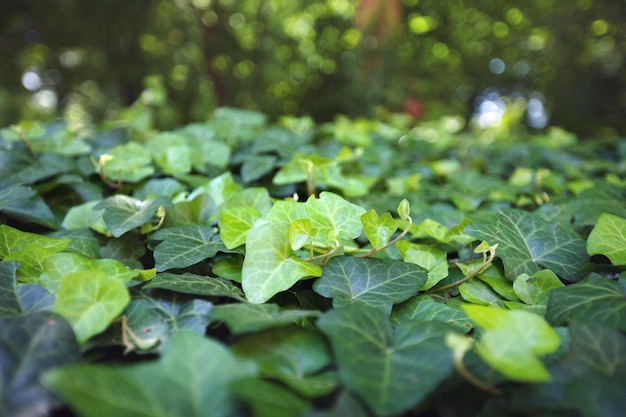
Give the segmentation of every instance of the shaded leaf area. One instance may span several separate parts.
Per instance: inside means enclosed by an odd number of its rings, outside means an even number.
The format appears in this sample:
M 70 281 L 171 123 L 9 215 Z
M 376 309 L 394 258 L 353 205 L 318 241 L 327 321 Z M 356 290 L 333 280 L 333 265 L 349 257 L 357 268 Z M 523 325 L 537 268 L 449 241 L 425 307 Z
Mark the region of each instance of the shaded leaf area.
M 593 274 L 577 284 L 551 290 L 546 317 L 553 326 L 566 326 L 575 321 L 582 321 L 592 323 L 597 326 L 605 327 L 626 332 L 626 290 L 618 283 L 607 279 L 597 274 Z
M 22 307 L 20 304 L 16 289 L 17 280 L 16 279 L 16 273 L 18 266 L 18 262 L 2 262 L 0 265 L 0 318 L 19 315 L 22 313 Z
M 281 309 L 277 304 L 226 304 L 215 306 L 212 311 L 211 318 L 216 321 L 223 321 L 233 334 L 238 334 L 254 332 L 274 327 L 284 326 L 295 323 L 299 323 L 310 317 L 316 317 L 320 315 L 320 311 L 311 310 Z
M 374 259 L 343 256 L 332 258 L 324 268 L 321 278 L 314 285 L 314 290 L 321 295 L 333 299 L 333 305 L 337 307 L 356 301 L 363 302 L 387 313 L 391 312 L 392 305 L 406 300 L 416 294 L 427 281 L 426 271 L 417 265 L 386 259 Z
M 0 186 L 0 212 L 25 222 L 37 224 L 54 229 L 58 228 L 58 222 L 49 206 L 45 202 L 37 192 L 25 186 L 17 184 L 6 186 Z
M 187 267 L 195 264 L 205 259 L 212 257 L 219 251 L 225 248 L 218 236 L 215 234 L 212 226 L 182 226 L 180 227 L 165 228 L 154 233 L 149 237 L 152 242 L 160 242 L 155 245 L 154 250 L 154 257 L 157 271 L 161 272 L 170 269 Z
M 354 392 L 378 416 L 398 415 L 418 404 L 431 392 L 452 372 L 452 352 L 442 348 L 446 333 L 454 330 L 453 326 L 438 322 L 418 321 L 401 324 L 394 329 L 388 317 L 381 311 L 362 303 L 354 303 L 349 305 L 329 311 L 318 320 L 318 327 L 330 340 L 337 362 L 340 378 L 347 388 Z
M 507 391 L 501 398 L 494 398 L 487 408 L 493 411 L 485 416 L 508 415 L 519 413 L 526 415 L 565 415 L 569 414 L 587 416 L 612 417 L 621 415 L 626 406 L 626 399 L 622 394 L 626 379 L 626 338 L 622 333 L 588 323 L 575 322 L 569 328 L 570 339 L 568 351 L 549 368 L 554 379 L 548 383 L 528 385 Z
M 148 289 L 153 288 L 164 289 L 174 291 L 181 293 L 205 296 L 223 297 L 227 297 L 243 301 L 245 300 L 244 295 L 240 288 L 232 283 L 231 281 L 223 278 L 203 276 L 187 272 L 182 274 L 165 273 L 158 274 L 147 284 L 143 288 Z
M 233 392 L 236 396 L 247 404 L 247 408 L 252 411 L 253 415 L 259 417 L 298 417 L 304 415 L 310 408 L 310 403 L 278 384 L 270 381 L 249 378 L 236 381 L 230 387 Z
M 136 417 L 140 416 L 155 417 L 187 416 L 192 417 L 206 416 L 208 409 L 215 417 L 228 417 L 236 415 L 241 406 L 229 388 L 233 382 L 257 375 L 254 364 L 238 361 L 223 344 L 189 332 L 180 332 L 172 338 L 158 360 L 147 363 L 118 368 L 114 368 L 101 365 L 78 365 L 59 368 L 44 374 L 43 383 L 66 401 L 83 417 Z
M 82 357 L 75 336 L 68 322 L 58 315 L 50 312 L 42 312 L 14 317 L 0 319 L 0 387 L 0 414 L 6 416 L 48 416 L 52 409 L 62 404 L 58 398 L 41 384 L 40 377 L 47 371 L 62 366 L 82 362 Z
M 432 296 L 422 295 L 411 299 L 394 307 L 391 317 L 391 321 L 394 326 L 418 320 L 421 321 L 439 321 L 447 323 L 454 326 L 461 332 L 470 330 L 473 326 L 471 321 L 467 315 L 460 307 L 459 303 L 454 307 L 449 306 L 454 302 L 448 302 L 448 303 L 437 301 Z
M 578 234 L 564 226 L 548 223 L 537 214 L 514 209 L 507 209 L 495 214 L 490 214 L 470 225 L 465 229 L 467 233 L 492 245 L 499 244 L 496 252 L 504 264 L 506 277 L 511 280 L 524 273 L 531 275 L 543 268 L 550 269 L 562 278 L 571 281 L 579 281 L 579 270 L 584 266 L 587 260 L 585 242 Z

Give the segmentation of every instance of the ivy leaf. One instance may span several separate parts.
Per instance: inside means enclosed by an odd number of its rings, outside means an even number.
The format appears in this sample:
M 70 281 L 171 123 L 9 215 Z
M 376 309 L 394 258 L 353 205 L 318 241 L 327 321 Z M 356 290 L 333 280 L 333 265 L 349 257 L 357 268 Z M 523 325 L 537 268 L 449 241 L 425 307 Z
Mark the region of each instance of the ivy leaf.
M 575 320 L 593 323 L 594 325 L 607 327 L 626 332 L 626 292 L 622 286 L 594 273 L 578 283 L 561 288 L 552 289 L 550 295 L 546 317 L 549 322 L 555 326 L 566 325 Z
M 341 197 L 335 194 L 328 192 L 321 192 L 319 198 L 312 196 L 306 201 L 306 212 L 314 227 L 319 229 L 315 239 L 322 244 L 328 246 L 335 246 L 335 240 L 350 240 L 354 239 L 360 235 L 362 230 L 362 226 L 360 218 L 366 211 L 362 208 L 345 200 Z
M 223 417 L 238 415 L 239 405 L 229 389 L 230 384 L 240 379 L 254 376 L 256 371 L 253 365 L 239 361 L 219 342 L 185 331 L 174 335 L 157 361 L 120 368 L 107 367 L 102 365 L 76 365 L 52 370 L 44 375 L 43 382 L 71 405 L 83 417 L 139 417 L 167 417 L 171 416 L 204 417 L 209 409 L 212 416 Z
M 371 209 L 361 216 L 361 221 L 366 235 L 373 247 L 377 249 L 385 246 L 396 231 L 398 227 L 396 222 L 393 218 L 390 213 L 386 212 L 380 218 L 375 210 Z
M 459 291 L 463 299 L 470 303 L 482 305 L 489 305 L 503 307 L 504 305 L 503 299 L 487 284 L 479 280 L 471 280 L 461 284 L 459 287 Z
M 550 293 L 552 289 L 564 287 L 564 285 L 552 271 L 548 270 L 537 271 L 532 277 L 526 274 L 518 275 L 513 284 L 514 290 L 520 300 L 529 305 L 547 305 L 548 303 Z
M 71 207 L 67 213 L 62 223 L 62 227 L 67 230 L 73 230 L 85 228 L 89 228 L 104 235 L 110 235 L 109 229 L 108 229 L 103 217 L 104 209 L 95 209 L 95 206 L 99 204 L 99 201 L 92 201 Z
M 296 220 L 306 218 L 307 216 L 305 205 L 306 204 L 293 201 L 289 201 L 279 200 L 274 203 L 266 217 L 267 220 L 271 223 L 278 223 L 287 222 L 292 223 Z
M 52 310 L 54 304 L 55 298 L 47 289 L 42 286 L 35 284 L 22 284 L 17 287 L 17 292 L 20 304 L 24 313 L 32 313 Z
M 136 183 L 149 176 L 154 173 L 150 151 L 145 146 L 138 142 L 133 141 L 122 145 L 117 146 L 109 152 L 110 157 L 104 165 L 103 171 L 105 176 L 112 181 L 122 183 L 127 182 L 132 183 Z
M 335 375 L 326 373 L 316 374 L 332 363 L 331 355 L 324 337 L 318 332 L 295 326 L 273 328 L 246 336 L 232 346 L 233 353 L 240 358 L 254 361 L 257 365 L 262 376 L 279 380 L 300 394 L 308 398 L 326 394 L 336 388 L 337 382 Z
M 16 277 L 16 273 L 18 266 L 17 262 L 0 262 L 0 318 L 19 315 L 23 312 L 17 296 L 16 289 L 17 282 Z
M 256 180 L 268 173 L 274 168 L 277 158 L 271 155 L 250 155 L 244 159 L 241 169 L 241 175 L 243 183 L 248 183 Z
M 23 200 L 38 196 L 37 192 L 26 186 L 17 184 L 3 187 L 0 187 L 0 210 L 5 207 L 9 207 Z
M 53 253 L 60 252 L 66 249 L 70 243 L 70 239 L 61 239 L 48 237 L 44 235 L 22 231 L 4 224 L 0 226 L 0 258 L 4 258 L 8 255 L 12 253 L 18 252 L 31 247 L 39 247 L 48 249 Z
M 157 271 L 160 272 L 170 269 L 187 267 L 195 264 L 203 260 L 214 256 L 223 246 L 218 236 L 214 234 L 214 230 L 212 226 L 204 226 L 184 226 L 161 229 L 150 236 L 150 241 L 163 241 L 155 246 L 154 251 L 154 257 Z
M 289 240 L 291 249 L 295 251 L 300 249 L 311 241 L 317 233 L 317 229 L 312 226 L 312 222 L 308 219 L 297 219 L 291 223 L 289 234 Z
M 253 226 L 256 220 L 262 217 L 261 211 L 251 206 L 238 206 L 240 207 L 226 208 L 220 211 L 220 236 L 226 248 L 233 249 L 245 243 L 247 233 Z
M 309 402 L 296 395 L 285 387 L 276 383 L 255 378 L 249 378 L 237 381 L 230 386 L 235 395 L 246 402 L 255 417 L 299 417 L 305 415 L 310 407 Z
M 428 277 L 426 282 L 420 290 L 428 290 L 447 277 L 449 273 L 447 258 L 447 253 L 443 250 L 434 245 L 418 244 L 411 243 L 405 240 L 398 242 L 398 248 L 403 255 L 403 261 L 420 266 L 428 271 Z
M 450 307 L 444 303 L 436 301 L 433 297 L 426 295 L 420 295 L 396 306 L 393 311 L 391 318 L 392 324 L 397 326 L 415 321 L 439 321 L 449 323 L 462 331 L 466 331 L 472 328 L 472 323 L 465 313 L 460 309 Z
M 0 208 L 0 212 L 9 217 L 18 220 L 24 223 L 31 223 L 44 226 L 51 229 L 58 229 L 59 225 L 56 216 L 46 202 L 38 195 L 34 195 L 30 197 L 22 199 L 19 201 Z
M 229 280 L 221 278 L 197 275 L 187 272 L 179 275 L 165 272 L 158 274 L 147 284 L 143 288 L 148 289 L 153 288 L 164 289 L 181 293 L 196 295 L 234 298 L 240 301 L 244 301 L 244 294 L 240 289 Z
M 560 339 L 558 335 L 543 318 L 536 314 L 520 310 L 511 311 L 495 307 L 482 306 L 473 304 L 464 304 L 463 309 L 466 313 L 476 324 L 484 329 L 483 337 L 475 345 L 479 356 L 491 366 L 512 380 L 531 382 L 539 382 L 551 380 L 550 374 L 538 357 L 556 351 L 560 344 Z
M 253 303 L 263 303 L 279 292 L 287 290 L 293 286 L 299 280 L 306 277 L 319 277 L 322 272 L 320 267 L 300 259 L 293 255 L 289 240 L 290 223 L 280 223 L 278 224 L 267 224 L 261 225 L 249 231 L 246 242 L 246 254 L 243 265 L 242 274 L 242 286 L 248 300 Z
M 560 277 L 569 281 L 577 281 L 580 269 L 586 264 L 587 260 L 585 249 L 585 241 L 578 236 L 572 229 L 555 224 L 548 223 L 537 214 L 515 209 L 506 209 L 491 218 L 478 221 L 466 227 L 466 233 L 488 242 L 490 246 L 498 244 L 497 253 L 504 263 L 505 275 L 509 280 L 513 280 L 519 275 L 525 273 L 531 275 L 543 268 L 551 269 Z
M 314 317 L 320 314 L 318 311 L 280 309 L 278 305 L 274 304 L 249 304 L 238 303 L 214 306 L 211 316 L 215 321 L 224 321 L 232 334 L 239 334 L 258 331 L 274 327 L 284 326 L 298 322 L 308 317 Z
M 590 188 L 583 191 L 571 201 L 565 205 L 565 212 L 574 216 L 575 223 L 579 225 L 595 225 L 602 214 L 607 213 L 619 216 L 623 215 L 626 205 L 626 194 L 623 187 L 614 186 L 606 183 L 599 183 Z
M 341 308 L 330 310 L 319 319 L 317 325 L 324 334 L 329 337 L 336 358 L 340 378 L 347 387 L 358 395 L 373 411 L 377 416 L 386 416 L 399 415 L 418 404 L 452 372 L 452 354 L 444 345 L 445 334 L 455 329 L 445 323 L 420 321 L 405 324 L 393 329 L 385 313 L 361 303 L 354 303 Z
M 61 281 L 56 300 L 52 310 L 61 315 L 70 322 L 80 344 L 84 344 L 88 338 L 101 332 L 121 313 L 130 300 L 128 291 L 122 281 L 108 278 L 104 272 L 100 271 L 89 272 L 83 271 L 65 275 Z
M 0 319 L 0 354 L 1 362 L 0 387 L 0 409 L 5 416 L 46 416 L 61 403 L 56 396 L 41 385 L 40 378 L 46 371 L 65 365 L 81 362 L 80 350 L 70 326 L 62 317 L 50 312 L 43 312 L 14 317 Z
M 613 265 L 626 265 L 626 219 L 607 213 L 603 213 L 598 219 L 597 223 L 590 233 L 587 242 L 587 254 L 592 255 L 601 254 L 607 256 Z
M 325 297 L 333 299 L 333 306 L 338 307 L 358 300 L 383 311 L 390 312 L 392 305 L 406 300 L 415 295 L 427 280 L 425 269 L 412 264 L 386 259 L 359 258 L 346 256 L 332 258 L 324 268 L 321 278 L 315 282 L 313 287 L 316 292 Z
M 160 206 L 170 206 L 169 200 L 163 197 L 157 197 L 151 200 L 140 200 L 124 195 L 116 195 L 100 202 L 92 208 L 97 210 L 104 209 L 103 219 L 111 233 L 116 238 L 133 229 L 140 227 L 153 220 Z

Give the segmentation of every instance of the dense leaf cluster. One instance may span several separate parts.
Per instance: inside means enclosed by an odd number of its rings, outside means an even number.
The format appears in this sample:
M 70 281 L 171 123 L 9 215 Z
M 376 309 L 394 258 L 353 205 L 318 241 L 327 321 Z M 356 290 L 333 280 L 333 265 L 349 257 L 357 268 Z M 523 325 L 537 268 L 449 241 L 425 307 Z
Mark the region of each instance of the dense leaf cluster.
M 626 380 L 626 165 L 626 142 L 578 144 L 575 137 L 556 129 L 544 135 L 497 139 L 465 133 L 453 117 L 409 127 L 401 117 L 388 123 L 341 118 L 318 127 L 306 118 L 286 118 L 270 125 L 262 114 L 221 107 L 210 120 L 169 131 L 140 134 L 131 127 L 103 127 L 91 137 L 79 137 L 62 125 L 23 124 L 0 130 L 0 410 L 3 415 L 44 416 L 61 409 L 79 416 L 476 416 L 529 415 L 618 416 L 626 407 L 622 390 Z

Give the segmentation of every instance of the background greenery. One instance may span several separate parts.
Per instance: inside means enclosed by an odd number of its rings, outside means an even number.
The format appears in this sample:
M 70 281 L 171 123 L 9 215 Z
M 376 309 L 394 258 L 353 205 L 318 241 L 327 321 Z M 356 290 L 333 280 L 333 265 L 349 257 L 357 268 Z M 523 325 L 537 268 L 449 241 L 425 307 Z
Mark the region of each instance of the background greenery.
M 496 119 L 505 126 L 522 121 L 528 100 L 535 98 L 549 108 L 550 122 L 586 137 L 610 133 L 624 134 L 626 126 L 625 54 L 626 46 L 625 2 L 618 0 L 577 0 L 570 2 L 535 0 L 522 2 L 406 0 L 95 0 L 88 2 L 77 0 L 21 0 L 4 3 L 0 19 L 0 126 L 26 119 L 52 119 L 62 116 L 76 129 L 110 118 L 130 118 L 135 123 L 167 128 L 207 118 L 217 106 L 237 106 L 264 112 L 273 118 L 282 114 L 309 115 L 322 122 L 339 114 L 383 117 L 387 111 L 399 111 L 408 106 L 409 113 L 429 119 L 452 113 L 471 118 L 476 100 L 487 89 L 492 92 L 490 104 L 506 111 Z M 151 119 L 133 120 L 133 110 L 119 110 L 133 103 L 151 108 Z

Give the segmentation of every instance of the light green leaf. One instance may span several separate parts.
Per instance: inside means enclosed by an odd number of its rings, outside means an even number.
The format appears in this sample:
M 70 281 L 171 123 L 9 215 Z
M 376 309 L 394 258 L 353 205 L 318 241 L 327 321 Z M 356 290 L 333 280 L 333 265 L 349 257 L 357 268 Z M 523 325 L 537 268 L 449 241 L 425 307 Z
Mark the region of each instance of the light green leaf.
M 498 295 L 490 286 L 479 280 L 473 279 L 463 283 L 459 287 L 459 291 L 464 300 L 474 304 L 498 306 L 504 306 L 503 300 Z
M 253 365 L 239 361 L 219 342 L 188 332 L 181 332 L 173 336 L 158 361 L 118 368 L 101 365 L 82 365 L 59 368 L 44 375 L 44 384 L 62 397 L 83 417 L 170 417 L 174 416 L 205 417 L 209 411 L 212 417 L 229 417 L 239 414 L 240 407 L 229 388 L 230 384 L 240 379 L 255 376 L 256 371 Z
M 428 290 L 447 277 L 449 273 L 448 267 L 447 254 L 445 251 L 434 245 L 418 244 L 410 243 L 407 241 L 399 241 L 398 247 L 403 256 L 404 262 L 411 263 L 420 266 L 428 271 L 428 277 L 427 281 L 420 290 Z
M 397 210 L 399 215 L 401 219 L 406 220 L 408 220 L 410 216 L 410 207 L 409 203 L 407 199 L 403 199 L 400 203 Z
M 272 223 L 276 223 L 287 222 L 292 223 L 297 220 L 307 217 L 305 203 L 301 203 L 288 200 L 280 200 L 275 202 L 266 217 L 266 219 Z
M 601 254 L 607 256 L 613 265 L 626 265 L 626 219 L 607 213 L 603 213 L 598 219 L 597 223 L 589 235 L 587 242 L 587 254 L 592 255 Z
M 311 219 L 313 226 L 318 229 L 318 233 L 315 239 L 325 246 L 335 246 L 335 240 L 350 240 L 354 239 L 360 235 L 362 231 L 362 226 L 360 218 L 366 211 L 366 210 L 354 204 L 350 203 L 339 196 L 329 192 L 321 192 L 319 198 L 312 196 L 307 200 L 306 205 L 307 217 Z
M 220 236 L 226 248 L 233 249 L 245 243 L 247 233 L 253 226 L 255 221 L 262 217 L 261 211 L 251 206 L 239 206 L 237 207 L 222 209 L 220 213 Z
M 126 182 L 135 183 L 153 174 L 154 170 L 149 150 L 144 146 L 137 142 L 129 142 L 114 148 L 108 153 L 113 157 L 104 164 L 104 173 L 107 178 L 113 182 Z
M 214 230 L 212 226 L 182 226 L 180 227 L 172 227 L 159 230 L 150 236 L 150 241 L 163 241 L 155 246 L 154 251 L 154 257 L 157 271 L 160 272 L 170 269 L 187 267 L 195 264 L 205 259 L 213 257 L 223 246 L 218 236 L 214 234 Z
M 310 174 L 316 182 L 323 181 L 326 176 L 328 170 L 336 166 L 337 162 L 332 159 L 315 154 L 308 155 L 301 153 L 296 153 L 288 164 L 281 168 L 276 174 L 273 179 L 273 183 L 278 185 L 305 182 Z
M 377 416 L 389 416 L 400 415 L 421 402 L 444 379 L 450 375 L 453 369 L 451 352 L 444 347 L 445 334 L 455 329 L 445 323 L 420 321 L 404 324 L 393 330 L 386 314 L 362 303 L 354 303 L 341 308 L 330 310 L 319 319 L 317 325 L 324 334 L 329 337 L 336 358 L 340 378 L 347 388 L 359 395 Z
M 626 332 L 626 292 L 622 286 L 597 274 L 592 274 L 583 280 L 575 284 L 551 290 L 546 316 L 547 320 L 555 326 L 566 325 L 573 321 L 582 321 L 592 323 L 596 326 L 608 327 L 619 331 Z
M 243 206 L 256 208 L 263 215 L 267 214 L 271 208 L 272 204 L 271 198 L 267 189 L 260 187 L 253 187 L 237 191 L 231 195 L 220 205 L 220 209 L 230 208 Z
M 392 236 L 396 231 L 398 227 L 395 220 L 393 218 L 390 213 L 386 212 L 380 218 L 375 210 L 371 209 L 361 216 L 361 222 L 366 235 L 374 248 L 381 248 L 387 244 Z
M 241 301 L 245 301 L 243 293 L 240 289 L 229 280 L 217 277 L 203 276 L 186 272 L 181 275 L 164 272 L 158 274 L 147 284 L 142 287 L 146 289 L 153 288 L 164 289 L 181 293 L 196 295 L 234 298 Z
M 102 216 L 107 227 L 114 237 L 119 237 L 125 233 L 133 229 L 138 228 L 151 221 L 156 220 L 155 216 L 160 206 L 166 207 L 170 205 L 169 200 L 163 197 L 157 197 L 151 200 L 140 200 L 124 195 L 119 194 L 101 201 L 92 208 L 99 210 L 104 209 Z
M 556 351 L 561 343 L 558 335 L 542 317 L 532 313 L 520 310 L 511 311 L 495 307 L 466 304 L 462 306 L 466 313 L 476 324 L 484 329 L 483 337 L 475 344 L 478 353 L 485 362 L 512 380 L 531 382 L 541 382 L 550 380 L 551 376 L 539 357 Z
M 37 233 L 24 232 L 4 224 L 0 225 L 0 258 L 4 258 L 8 255 L 12 253 L 21 251 L 27 248 L 35 246 L 48 249 L 53 253 L 64 251 L 70 243 L 70 239 L 61 239 L 48 237 Z
M 128 291 L 122 281 L 108 278 L 103 271 L 82 271 L 64 275 L 61 281 L 53 310 L 69 321 L 73 328 L 79 343 L 83 344 L 92 336 L 104 331 L 108 326 L 123 310 L 130 300 Z
M 488 219 L 484 219 L 468 226 L 465 231 L 471 235 L 486 241 L 491 245 L 499 244 L 496 253 L 503 261 L 506 277 L 511 281 L 523 273 L 531 275 L 543 268 L 551 269 L 560 277 L 569 281 L 577 281 L 580 270 L 586 263 L 585 241 L 570 228 L 556 224 L 549 224 L 537 214 L 515 209 L 506 209 Z
M 43 264 L 46 258 L 56 253 L 52 250 L 38 246 L 30 246 L 18 251 L 11 253 L 4 258 L 4 261 L 17 261 L 20 265 L 17 272 L 17 277 L 19 281 L 27 283 L 36 283 L 44 269 Z
M 293 255 L 289 240 L 290 223 L 280 223 L 278 224 L 267 224 L 261 225 L 249 231 L 246 243 L 246 254 L 243 265 L 242 274 L 242 286 L 248 300 L 253 303 L 263 303 L 279 292 L 287 290 L 301 279 L 308 277 L 317 277 L 321 275 L 322 271 L 320 267 L 300 259 Z
M 564 285 L 553 272 L 549 270 L 543 270 L 537 272 L 532 276 L 525 274 L 518 276 L 513 283 L 514 290 L 520 300 L 529 305 L 547 305 L 551 289 L 564 287 Z
M 317 233 L 317 229 L 312 226 L 312 222 L 308 219 L 299 219 L 292 222 L 289 233 L 289 240 L 291 249 L 295 251 L 301 249 L 305 245 L 309 243 Z
M 513 283 L 505 277 L 501 269 L 493 265 L 477 276 L 478 279 L 487 284 L 500 296 L 507 300 L 517 302 L 519 300 L 514 290 Z M 553 274 L 551 270 L 543 270 L 538 272 L 539 273 L 546 271 Z
M 218 305 L 214 307 L 211 315 L 212 319 L 219 321 L 224 321 L 232 334 L 239 334 L 258 331 L 270 328 L 283 326 L 295 323 L 307 318 L 319 316 L 320 312 L 316 310 L 298 310 L 280 309 L 278 305 L 274 304 L 251 304 L 238 303 Z
M 412 264 L 386 259 L 359 258 L 348 256 L 341 256 L 332 258 L 324 268 L 321 278 L 315 282 L 313 287 L 316 292 L 325 297 L 333 299 L 333 305 L 337 307 L 357 301 L 364 302 L 370 306 L 389 313 L 393 304 L 405 301 L 416 294 L 426 281 L 426 271 L 420 267 Z

